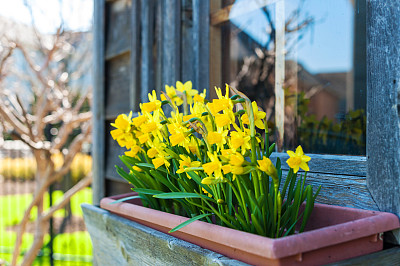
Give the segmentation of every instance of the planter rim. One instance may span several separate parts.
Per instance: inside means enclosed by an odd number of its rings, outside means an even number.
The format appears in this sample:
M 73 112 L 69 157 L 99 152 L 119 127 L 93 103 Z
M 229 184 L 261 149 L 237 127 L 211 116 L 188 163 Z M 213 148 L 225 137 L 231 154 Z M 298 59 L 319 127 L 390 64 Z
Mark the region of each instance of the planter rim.
M 314 250 L 318 248 L 331 246 L 342 242 L 346 242 L 369 236 L 378 237 L 377 234 L 400 228 L 399 218 L 395 214 L 383 212 L 365 210 L 322 204 L 315 204 L 315 208 L 325 209 L 327 208 L 338 211 L 356 213 L 364 217 L 355 220 L 325 227 L 308 231 L 302 233 L 275 239 L 270 238 L 201 221 L 196 221 L 182 228 L 178 231 L 173 233 L 168 233 L 168 231 L 183 222 L 189 219 L 185 217 L 156 210 L 127 202 L 116 203 L 111 205 L 111 203 L 118 199 L 137 194 L 138 193 L 128 193 L 115 196 L 103 198 L 100 203 L 100 207 L 129 219 L 139 220 L 144 222 L 157 223 L 162 220 L 162 226 L 168 228 L 163 232 L 179 238 L 179 232 L 193 236 L 246 252 L 250 251 L 254 254 L 274 259 L 278 259 L 303 253 Z

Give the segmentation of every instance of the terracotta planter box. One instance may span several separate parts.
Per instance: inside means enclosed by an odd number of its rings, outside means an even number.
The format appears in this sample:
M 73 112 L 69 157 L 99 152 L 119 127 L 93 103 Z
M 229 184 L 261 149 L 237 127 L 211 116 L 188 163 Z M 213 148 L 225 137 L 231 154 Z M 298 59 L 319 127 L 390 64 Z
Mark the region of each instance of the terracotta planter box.
M 321 265 L 363 255 L 382 250 L 383 246 L 382 233 L 400 227 L 399 219 L 396 215 L 389 213 L 370 211 L 320 204 L 316 204 L 306 229 L 304 233 L 277 239 L 273 239 L 231 229 L 200 221 L 196 221 L 174 233 L 170 235 L 238 260 L 255 265 Z M 187 220 L 187 218 L 143 207 L 139 199 L 113 204 L 109 204 L 120 198 L 135 195 L 131 193 L 102 199 L 100 206 L 105 209 L 128 219 L 166 233 L 172 228 Z

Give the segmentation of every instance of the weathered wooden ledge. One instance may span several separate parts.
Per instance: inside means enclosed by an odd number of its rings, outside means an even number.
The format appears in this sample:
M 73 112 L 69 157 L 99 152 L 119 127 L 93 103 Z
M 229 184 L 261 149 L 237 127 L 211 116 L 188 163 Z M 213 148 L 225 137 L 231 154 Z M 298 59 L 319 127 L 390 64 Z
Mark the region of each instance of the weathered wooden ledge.
M 211 265 L 244 266 L 248 264 L 229 258 L 215 252 L 208 250 L 145 226 L 121 217 L 95 206 L 87 204 L 81 204 L 87 229 L 91 237 L 93 245 L 93 261 L 94 265 L 117 265 L 121 266 L 128 265 Z M 400 265 L 400 246 L 367 255 L 331 264 L 336 266 L 353 265 L 365 265 L 365 263 L 372 265 Z
M 93 261 L 94 265 L 187 265 L 238 265 L 243 266 L 247 264 L 226 257 L 222 255 L 187 242 L 145 226 L 118 216 L 96 206 L 86 204 L 82 204 L 82 208 L 87 229 L 91 237 L 93 245 Z

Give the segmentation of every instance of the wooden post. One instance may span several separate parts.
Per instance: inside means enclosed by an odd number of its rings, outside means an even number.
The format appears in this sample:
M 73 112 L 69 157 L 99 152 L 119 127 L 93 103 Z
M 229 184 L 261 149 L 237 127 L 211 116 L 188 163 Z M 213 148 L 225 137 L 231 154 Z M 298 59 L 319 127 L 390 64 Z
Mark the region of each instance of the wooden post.
M 201 93 L 203 89 L 209 88 L 209 68 L 210 64 L 209 57 L 209 46 L 210 22 L 209 18 L 210 8 L 210 1 L 193 0 L 193 51 L 195 55 L 193 65 L 194 63 L 194 77 L 193 79 L 194 87 L 200 91 Z M 209 95 L 209 89 L 206 94 Z
M 142 0 L 140 8 L 141 10 L 141 74 L 141 89 L 140 96 L 141 102 L 148 102 L 148 93 L 154 89 L 155 83 L 154 75 L 153 52 L 154 28 L 153 21 L 154 23 L 154 10 L 155 4 L 153 0 Z
M 169 85 L 175 85 L 175 81 L 180 80 L 180 34 L 181 16 L 180 11 L 181 9 L 180 0 L 163 0 L 162 4 L 162 8 L 161 12 L 164 19 L 163 24 L 162 48 L 163 52 L 162 69 L 163 69 L 162 78 L 162 83 Z
M 105 17 L 105 0 L 99 0 L 94 2 L 94 58 L 93 75 L 94 79 L 93 98 L 93 144 L 92 148 L 93 168 L 93 183 L 92 187 L 93 195 L 93 204 L 99 204 L 102 197 L 103 199 L 105 189 L 104 185 L 105 137 L 105 126 L 104 103 L 105 90 L 104 87 L 105 65 Z
M 400 1 L 393 1 L 367 0 L 367 7 L 367 170 L 367 185 L 373 198 L 381 211 L 387 211 L 400 215 L 400 128 L 399 124 L 400 70 Z M 400 233 L 396 231 L 397 243 L 400 243 Z
M 132 1 L 131 12 L 131 35 L 130 60 L 130 109 L 134 111 L 138 111 L 139 105 L 139 101 L 140 97 L 139 96 L 140 88 L 139 84 L 140 74 L 140 44 L 138 40 L 140 40 L 140 18 L 139 14 L 140 14 L 139 6 L 140 8 L 139 1 L 134 0 L 136 1 Z

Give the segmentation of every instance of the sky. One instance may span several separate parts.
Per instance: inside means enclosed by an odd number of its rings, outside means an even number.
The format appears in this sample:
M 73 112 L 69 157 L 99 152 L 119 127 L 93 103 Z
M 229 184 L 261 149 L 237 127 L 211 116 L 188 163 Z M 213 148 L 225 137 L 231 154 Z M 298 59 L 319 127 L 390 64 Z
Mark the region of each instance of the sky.
M 60 11 L 64 20 L 64 27 L 66 30 L 85 31 L 91 28 L 93 13 L 93 0 L 66 0 L 62 1 L 56 0 L 26 0 L 32 7 L 35 23 L 38 29 L 43 33 L 54 33 L 60 24 Z M 29 10 L 24 5 L 24 0 L 0 0 L 0 16 L 6 17 L 25 24 L 30 25 L 31 23 L 31 18 Z

